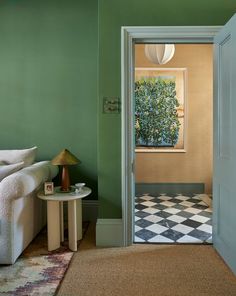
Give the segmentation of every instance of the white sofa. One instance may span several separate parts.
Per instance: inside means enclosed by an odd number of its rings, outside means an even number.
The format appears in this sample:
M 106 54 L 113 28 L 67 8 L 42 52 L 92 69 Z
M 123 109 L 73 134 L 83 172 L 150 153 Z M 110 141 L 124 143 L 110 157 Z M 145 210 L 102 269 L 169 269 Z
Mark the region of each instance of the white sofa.
M 0 183 L 0 264 L 13 264 L 22 252 L 46 223 L 46 215 L 45 206 L 42 200 L 36 197 L 37 192 L 44 182 L 50 180 L 56 176 L 58 172 L 58 167 L 51 164 L 50 161 L 42 161 L 26 167 L 4 178 Z

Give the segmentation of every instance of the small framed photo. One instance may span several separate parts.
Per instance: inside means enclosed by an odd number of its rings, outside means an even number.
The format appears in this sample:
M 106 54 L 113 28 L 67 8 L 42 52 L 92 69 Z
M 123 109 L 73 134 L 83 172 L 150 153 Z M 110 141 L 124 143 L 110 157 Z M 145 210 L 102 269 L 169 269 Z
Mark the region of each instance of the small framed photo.
M 45 182 L 44 185 L 44 194 L 47 195 L 53 195 L 54 193 L 54 183 L 52 182 Z

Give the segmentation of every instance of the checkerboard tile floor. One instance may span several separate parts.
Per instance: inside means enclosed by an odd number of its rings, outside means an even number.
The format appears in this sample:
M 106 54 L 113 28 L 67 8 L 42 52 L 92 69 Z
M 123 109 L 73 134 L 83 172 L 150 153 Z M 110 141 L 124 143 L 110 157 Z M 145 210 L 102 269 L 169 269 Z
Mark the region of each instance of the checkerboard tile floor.
M 137 243 L 145 242 L 152 243 L 199 243 L 203 244 L 212 243 L 212 210 L 201 200 L 199 195 L 186 196 L 181 194 L 175 195 L 168 195 L 162 194 L 156 197 L 145 194 L 144 195 L 135 197 L 135 233 L 134 242 Z

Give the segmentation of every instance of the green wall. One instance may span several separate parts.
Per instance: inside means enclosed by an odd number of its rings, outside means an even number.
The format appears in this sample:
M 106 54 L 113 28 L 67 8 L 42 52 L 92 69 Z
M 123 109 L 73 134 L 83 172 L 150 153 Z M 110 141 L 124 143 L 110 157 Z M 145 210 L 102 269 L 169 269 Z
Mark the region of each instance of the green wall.
M 145 26 L 198 25 L 223 25 L 236 11 L 236 0 L 200 0 L 196 1 L 184 0 L 171 0 L 167 1 L 149 0 L 145 1 L 141 0 L 99 0 L 99 103 L 99 131 L 98 135 L 99 143 L 98 165 L 99 175 L 98 183 L 99 187 L 100 211 L 99 214 L 100 218 L 121 218 L 121 212 L 121 116 L 102 114 L 102 100 L 103 96 L 120 96 L 121 92 L 121 49 L 121 26 Z
M 71 168 L 72 182 L 85 181 L 93 190 L 93 195 L 89 198 L 97 198 L 97 84 L 98 78 L 97 74 L 98 64 L 98 5 L 97 0 L 36 0 L 2 1 L 0 3 L 0 123 L 0 149 L 31 147 L 37 145 L 39 149 L 38 154 L 38 160 L 51 159 L 63 148 L 67 148 L 81 160 L 82 164 Z
M 94 189 L 92 198 L 96 198 L 97 178 L 99 184 L 100 218 L 121 218 L 121 115 L 110 115 L 102 113 L 102 97 L 107 96 L 120 96 L 121 91 L 120 50 L 121 26 L 149 25 L 153 26 L 170 25 L 223 25 L 236 11 L 236 0 L 200 0 L 196 1 L 180 0 L 159 1 L 154 0 L 42 0 L 1 0 L 0 5 L 0 116 L 0 149 L 29 147 L 35 145 L 39 147 L 38 160 L 45 159 L 50 159 L 63 148 L 68 148 L 82 160 L 82 164 L 72 168 L 72 182 L 79 181 L 84 181 Z M 97 118 L 99 123 L 97 134 Z

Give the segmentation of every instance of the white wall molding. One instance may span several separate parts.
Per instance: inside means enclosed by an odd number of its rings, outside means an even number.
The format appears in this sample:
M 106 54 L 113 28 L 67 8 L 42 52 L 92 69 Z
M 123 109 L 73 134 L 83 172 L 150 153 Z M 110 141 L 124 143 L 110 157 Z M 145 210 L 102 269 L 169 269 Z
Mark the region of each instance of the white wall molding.
M 122 219 L 99 219 L 97 220 L 96 229 L 96 245 L 98 246 L 113 247 L 123 246 L 123 224 Z
M 123 243 L 125 246 L 133 244 L 133 223 L 134 201 L 133 203 L 135 193 L 134 186 L 134 152 L 135 148 L 134 141 L 134 129 L 133 98 L 134 76 L 134 47 L 135 43 L 156 43 L 160 42 L 173 43 L 213 43 L 214 37 L 220 30 L 222 26 L 165 26 L 161 27 L 121 27 L 121 91 L 122 113 L 122 211 L 123 233 Z
M 199 42 L 204 43 L 212 43 L 213 38 L 222 26 L 166 26 L 152 27 L 148 26 L 142 27 L 138 26 L 136 27 L 128 26 L 123 26 L 122 30 L 126 31 L 129 37 L 136 42 L 140 42 L 144 43 L 147 42 L 151 42 L 155 43 L 160 42 L 185 43 L 183 42 L 191 43 L 195 43 Z

